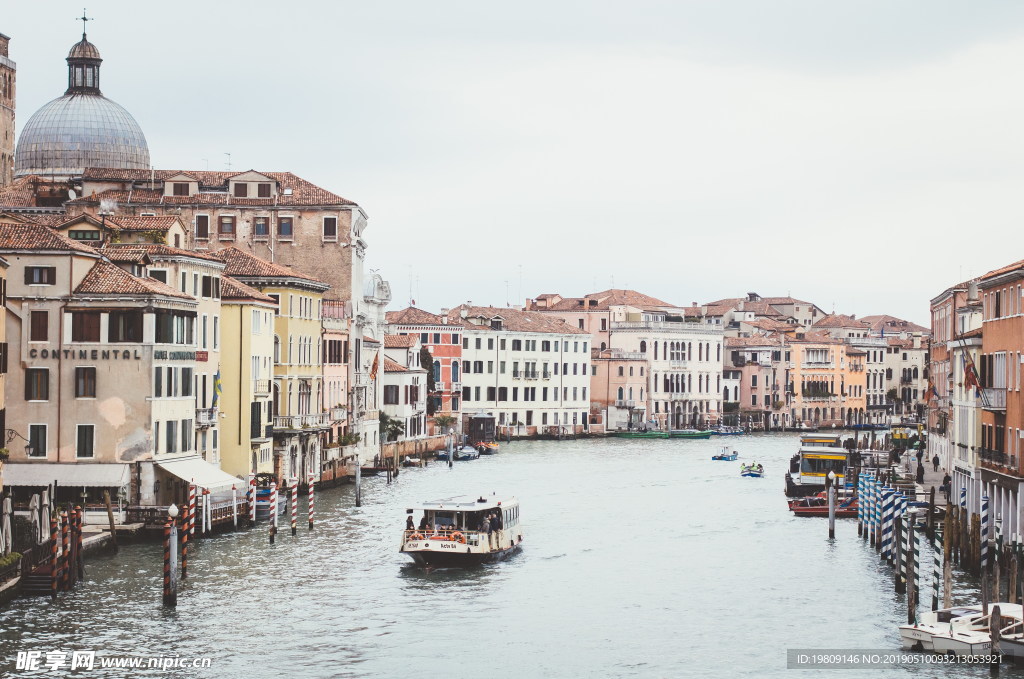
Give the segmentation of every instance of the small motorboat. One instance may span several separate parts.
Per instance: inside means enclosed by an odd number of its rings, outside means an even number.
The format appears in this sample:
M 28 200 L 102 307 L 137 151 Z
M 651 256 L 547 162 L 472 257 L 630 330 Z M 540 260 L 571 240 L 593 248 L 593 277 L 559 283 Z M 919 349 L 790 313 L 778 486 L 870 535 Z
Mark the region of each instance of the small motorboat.
M 726 461 L 734 461 L 738 459 L 738 452 L 726 445 L 718 455 L 713 455 L 711 459 L 713 460 Z
M 742 428 L 738 427 L 723 426 L 712 431 L 713 435 L 720 436 L 736 436 L 745 434 L 745 432 Z
M 956 606 L 956 607 L 925 612 L 920 617 L 919 622 L 915 625 L 906 624 L 899 627 L 903 650 L 933 651 L 933 636 L 949 636 L 955 621 L 960 626 L 966 626 L 979 619 L 984 617 L 981 606 Z
M 499 447 L 497 443 L 493 442 L 480 442 L 475 445 L 476 450 L 482 455 L 493 455 L 499 453 Z
M 1001 631 L 1008 628 L 1019 628 L 1024 612 L 1024 607 L 1018 604 L 999 602 L 989 605 L 989 615 L 971 616 L 952 620 L 947 634 L 935 634 L 932 638 L 932 651 L 938 654 L 950 654 L 956 656 L 987 655 L 991 650 L 992 626 Z M 996 606 L 1000 613 L 998 620 L 993 620 L 991 614 Z
M 740 471 L 741 477 L 749 477 L 762 478 L 764 475 L 764 469 L 762 465 L 758 464 L 752 464 L 748 465 L 741 465 Z
M 828 501 L 825 493 L 820 493 L 814 496 L 795 499 L 788 501 L 789 509 L 797 516 L 811 517 L 816 516 L 828 517 Z M 857 496 L 838 500 L 835 513 L 836 518 L 851 518 L 857 516 L 858 506 Z
M 518 501 L 514 496 L 481 496 L 454 497 L 423 503 L 406 510 L 416 526 L 414 513 L 420 513 L 419 529 L 403 531 L 398 551 L 409 556 L 416 565 L 434 567 L 470 567 L 503 560 L 517 553 L 522 548 L 523 534 Z
M 656 439 L 669 438 L 669 433 L 664 431 L 652 430 L 631 430 L 627 431 L 614 432 L 614 437 L 627 438 Z
M 479 451 L 472 446 L 464 445 L 454 451 L 453 459 L 456 461 L 465 461 L 478 459 L 480 455 Z
M 424 460 L 418 457 L 405 456 L 402 461 L 402 467 L 421 467 L 425 464 Z

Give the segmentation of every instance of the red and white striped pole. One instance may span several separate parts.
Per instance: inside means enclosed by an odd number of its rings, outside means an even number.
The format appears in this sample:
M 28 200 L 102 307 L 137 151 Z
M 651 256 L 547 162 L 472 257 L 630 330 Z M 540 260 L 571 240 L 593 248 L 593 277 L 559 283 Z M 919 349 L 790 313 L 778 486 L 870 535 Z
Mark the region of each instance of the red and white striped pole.
M 308 526 L 309 530 L 313 530 L 314 520 L 314 488 L 315 484 L 314 481 L 315 477 L 313 473 L 310 473 L 308 480 Z
M 269 513 L 268 518 L 270 523 L 269 532 L 269 540 L 272 545 L 274 542 L 277 529 L 278 517 L 277 507 L 278 499 L 277 485 L 276 481 L 272 481 L 270 486 L 269 507 Z
M 195 518 L 197 507 L 196 487 L 193 478 L 193 483 L 189 485 L 188 514 L 189 517 L 188 528 L 190 535 L 194 535 L 195 529 Z
M 298 477 L 292 477 L 292 484 L 290 489 L 291 493 L 290 513 L 291 525 L 291 532 L 294 537 L 297 533 L 297 505 L 298 483 Z
M 250 479 L 248 490 L 248 501 L 250 526 L 254 526 L 256 522 L 256 479 L 254 477 Z

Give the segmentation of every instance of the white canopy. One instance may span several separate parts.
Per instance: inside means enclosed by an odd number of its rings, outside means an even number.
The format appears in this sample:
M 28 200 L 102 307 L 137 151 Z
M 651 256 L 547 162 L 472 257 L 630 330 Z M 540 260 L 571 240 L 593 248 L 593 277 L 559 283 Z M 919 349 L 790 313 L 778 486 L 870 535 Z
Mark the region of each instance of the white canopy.
M 59 486 L 84 487 L 119 488 L 129 483 L 129 465 L 124 463 L 69 463 L 39 462 L 37 463 L 8 463 L 3 468 L 3 481 L 5 485 L 16 487 L 44 487 L 56 481 Z
M 244 483 L 239 479 L 230 475 L 199 457 L 195 456 L 186 458 L 156 462 L 156 466 L 177 477 L 188 482 L 209 490 L 230 489 L 232 485 Z

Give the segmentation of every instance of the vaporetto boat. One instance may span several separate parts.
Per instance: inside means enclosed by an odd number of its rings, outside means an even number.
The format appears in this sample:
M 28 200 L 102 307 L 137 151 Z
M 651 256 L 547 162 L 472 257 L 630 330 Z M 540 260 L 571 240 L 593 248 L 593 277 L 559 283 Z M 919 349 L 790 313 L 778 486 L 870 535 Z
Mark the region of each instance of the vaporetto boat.
M 523 535 L 518 499 L 513 496 L 462 496 L 427 502 L 407 509 L 415 529 L 403 531 L 400 552 L 407 554 L 417 565 L 439 567 L 465 567 L 500 561 L 514 554 L 522 547 Z

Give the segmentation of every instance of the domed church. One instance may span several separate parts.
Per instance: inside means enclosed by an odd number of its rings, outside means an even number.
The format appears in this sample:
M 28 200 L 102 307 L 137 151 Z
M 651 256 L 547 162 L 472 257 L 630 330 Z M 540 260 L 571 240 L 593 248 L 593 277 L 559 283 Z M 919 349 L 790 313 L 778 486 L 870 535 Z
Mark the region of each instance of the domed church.
M 121 106 L 102 95 L 100 88 L 100 53 L 83 32 L 82 40 L 72 47 L 68 56 L 68 86 L 64 95 L 46 104 L 31 116 L 20 133 L 15 150 L 14 176 L 39 175 L 56 179 L 80 177 L 86 168 L 150 169 L 150 156 L 145 136 L 134 118 Z

